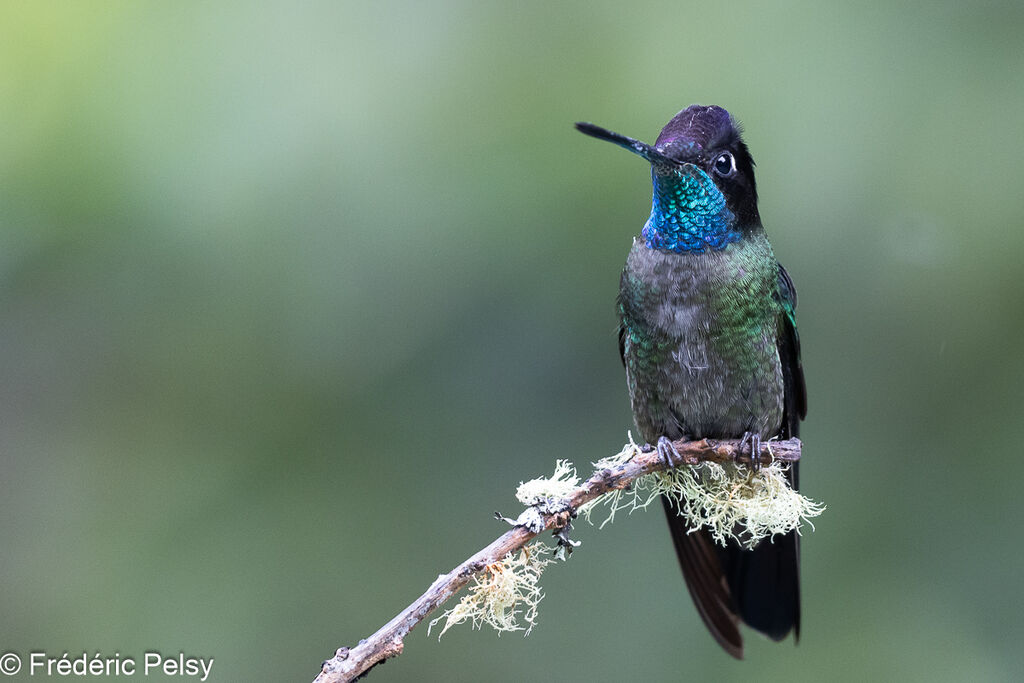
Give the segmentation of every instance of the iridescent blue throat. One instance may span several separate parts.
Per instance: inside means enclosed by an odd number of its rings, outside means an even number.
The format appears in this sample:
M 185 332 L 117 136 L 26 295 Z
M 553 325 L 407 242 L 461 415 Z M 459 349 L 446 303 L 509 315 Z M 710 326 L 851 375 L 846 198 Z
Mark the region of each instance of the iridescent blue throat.
M 651 215 L 642 231 L 642 235 L 648 247 L 677 253 L 701 253 L 708 249 L 718 251 L 741 239 L 741 234 L 735 227 L 735 217 L 727 207 L 725 197 L 705 172 L 693 166 L 687 165 L 666 175 L 655 170 L 652 174 L 654 189 Z

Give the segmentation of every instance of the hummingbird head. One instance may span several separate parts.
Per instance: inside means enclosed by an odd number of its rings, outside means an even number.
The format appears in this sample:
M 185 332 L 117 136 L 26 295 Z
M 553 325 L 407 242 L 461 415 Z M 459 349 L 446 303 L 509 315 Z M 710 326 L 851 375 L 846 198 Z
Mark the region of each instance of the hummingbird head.
M 650 247 L 675 252 L 703 252 L 707 250 L 720 250 L 742 238 L 742 233 L 760 226 L 752 158 L 740 135 L 739 128 L 727 111 L 717 106 L 693 105 L 678 113 L 664 128 L 653 146 L 588 123 L 576 123 L 577 129 L 588 135 L 609 141 L 630 150 L 647 160 L 652 166 L 653 193 L 652 212 L 642 234 Z

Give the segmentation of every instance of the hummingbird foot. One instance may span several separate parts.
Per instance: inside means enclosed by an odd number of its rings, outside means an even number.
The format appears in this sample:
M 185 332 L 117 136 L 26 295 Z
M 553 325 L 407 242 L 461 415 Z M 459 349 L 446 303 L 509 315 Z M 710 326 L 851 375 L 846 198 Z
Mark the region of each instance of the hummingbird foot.
M 661 460 L 666 464 L 669 469 L 673 469 L 683 462 L 683 458 L 675 448 L 671 440 L 664 436 L 660 436 L 657 443 L 656 449 Z
M 751 467 L 754 472 L 758 472 L 760 468 L 761 446 L 762 446 L 760 434 L 748 431 L 744 433 L 736 452 L 735 458 L 738 460 L 742 455 L 744 447 L 749 444 L 751 450 L 750 455 Z

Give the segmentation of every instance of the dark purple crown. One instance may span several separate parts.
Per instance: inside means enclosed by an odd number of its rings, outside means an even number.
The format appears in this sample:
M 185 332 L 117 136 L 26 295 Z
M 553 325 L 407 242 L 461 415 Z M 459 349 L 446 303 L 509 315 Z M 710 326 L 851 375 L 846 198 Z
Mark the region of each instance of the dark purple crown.
M 658 137 L 655 146 L 658 151 L 677 159 L 696 156 L 728 143 L 739 136 L 739 132 L 729 113 L 723 108 L 716 106 L 691 105 L 672 118 L 664 127 Z

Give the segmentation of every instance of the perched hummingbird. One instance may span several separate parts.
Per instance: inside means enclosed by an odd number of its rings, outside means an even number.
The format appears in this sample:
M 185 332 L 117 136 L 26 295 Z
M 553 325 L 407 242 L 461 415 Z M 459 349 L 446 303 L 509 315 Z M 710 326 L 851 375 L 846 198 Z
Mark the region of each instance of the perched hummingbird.
M 587 123 L 575 124 L 582 133 L 620 145 L 646 159 L 652 167 L 653 197 L 651 214 L 628 255 L 621 277 L 618 300 L 619 346 L 638 433 L 672 466 L 679 460 L 671 441 L 682 438 L 743 438 L 757 467 L 762 439 L 795 437 L 806 412 L 806 396 L 795 317 L 796 291 L 788 275 L 775 258 L 759 216 L 752 158 L 731 115 L 721 107 L 693 105 L 678 113 L 662 130 L 653 146 Z M 746 550 L 732 541 L 726 548 L 716 544 L 706 530 L 695 530 L 663 499 L 674 544 L 689 592 L 712 635 L 729 654 L 742 659 L 743 641 L 737 626 L 740 621 L 778 641 L 793 631 L 798 639 L 800 622 L 799 547 L 796 531 Z M 797 464 L 789 470 L 790 483 L 797 488 Z

